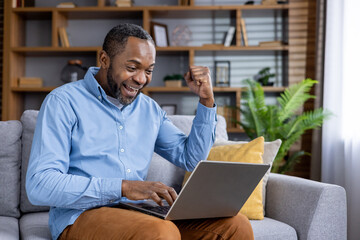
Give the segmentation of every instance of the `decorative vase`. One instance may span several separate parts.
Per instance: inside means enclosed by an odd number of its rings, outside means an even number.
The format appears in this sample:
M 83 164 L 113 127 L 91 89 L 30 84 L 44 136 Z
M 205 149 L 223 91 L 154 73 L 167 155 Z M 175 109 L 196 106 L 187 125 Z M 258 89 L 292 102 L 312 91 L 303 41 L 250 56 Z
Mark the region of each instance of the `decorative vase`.
M 78 59 L 73 59 L 75 60 L 69 60 L 66 66 L 62 69 L 61 74 L 61 81 L 66 82 L 64 83 L 74 82 L 78 80 L 83 79 L 86 73 L 87 69 L 87 68 L 82 66 L 82 61 Z

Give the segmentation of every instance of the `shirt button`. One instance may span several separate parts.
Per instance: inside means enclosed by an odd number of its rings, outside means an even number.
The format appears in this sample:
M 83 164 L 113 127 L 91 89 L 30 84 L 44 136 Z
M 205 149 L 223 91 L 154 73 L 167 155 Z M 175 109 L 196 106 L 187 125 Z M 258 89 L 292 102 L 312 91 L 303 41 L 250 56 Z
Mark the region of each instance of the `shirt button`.
M 99 94 L 98 99 L 101 100 L 101 96 Z
M 119 129 L 122 130 L 123 128 L 123 126 L 119 126 Z
M 127 173 L 130 173 L 131 171 L 131 169 L 127 169 Z
M 124 149 L 119 150 L 122 152 L 124 152 Z

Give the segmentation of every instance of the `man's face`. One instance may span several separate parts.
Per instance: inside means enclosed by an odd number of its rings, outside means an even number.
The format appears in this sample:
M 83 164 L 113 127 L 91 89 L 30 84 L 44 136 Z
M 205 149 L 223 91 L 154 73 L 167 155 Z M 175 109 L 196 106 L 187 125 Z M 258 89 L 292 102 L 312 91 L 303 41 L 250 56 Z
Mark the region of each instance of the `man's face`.
M 129 37 L 124 51 L 114 56 L 110 63 L 107 73 L 107 79 L 108 89 L 111 95 L 119 100 L 122 105 L 127 105 L 133 102 L 139 94 L 141 89 L 151 82 L 152 74 L 154 68 L 156 51 L 154 45 L 149 41 L 133 37 Z

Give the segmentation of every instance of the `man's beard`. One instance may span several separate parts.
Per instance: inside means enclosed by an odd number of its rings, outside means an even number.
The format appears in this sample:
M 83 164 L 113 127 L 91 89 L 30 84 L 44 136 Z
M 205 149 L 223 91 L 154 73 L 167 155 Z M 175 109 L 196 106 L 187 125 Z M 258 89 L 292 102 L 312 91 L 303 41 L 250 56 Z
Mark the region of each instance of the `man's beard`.
M 112 76 L 112 64 L 110 64 L 107 74 L 107 80 L 110 93 L 117 99 L 119 100 L 120 104 L 124 105 L 125 106 L 131 104 L 137 97 L 140 93 L 140 88 L 137 93 L 134 97 L 126 97 L 122 95 L 120 88 L 122 86 L 118 86 L 114 80 Z

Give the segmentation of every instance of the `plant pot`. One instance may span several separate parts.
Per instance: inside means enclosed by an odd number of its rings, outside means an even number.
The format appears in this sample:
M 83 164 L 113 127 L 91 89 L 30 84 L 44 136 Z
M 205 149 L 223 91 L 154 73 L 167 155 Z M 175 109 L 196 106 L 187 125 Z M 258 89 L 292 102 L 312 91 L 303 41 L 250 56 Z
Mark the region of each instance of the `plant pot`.
M 165 86 L 168 87 L 182 87 L 182 80 L 169 80 L 165 81 Z
M 263 86 L 273 86 L 274 84 L 274 82 L 269 82 L 265 85 Z

